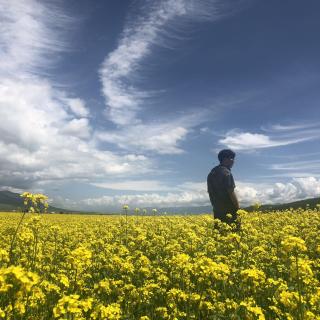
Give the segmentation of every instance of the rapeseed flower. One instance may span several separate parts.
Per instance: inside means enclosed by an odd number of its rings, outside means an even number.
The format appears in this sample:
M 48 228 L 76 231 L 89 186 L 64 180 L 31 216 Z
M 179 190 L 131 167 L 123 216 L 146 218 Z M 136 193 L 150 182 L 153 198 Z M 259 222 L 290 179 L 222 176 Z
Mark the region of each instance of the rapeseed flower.
M 295 251 L 299 252 L 303 252 L 307 250 L 307 248 L 305 244 L 305 241 L 299 237 L 292 236 L 288 236 L 281 242 L 282 248 L 283 248 L 285 252 L 290 253 Z
M 257 306 L 255 301 L 251 298 L 248 298 L 246 299 L 240 303 L 239 308 L 241 312 L 243 310 L 244 315 L 244 319 L 249 320 L 265 320 L 265 316 L 261 307 Z
M 294 310 L 298 308 L 299 300 L 299 296 L 298 292 L 282 291 L 279 296 L 279 299 L 282 304 L 287 308 L 290 310 Z
M 0 249 L 0 264 L 4 264 L 8 262 L 9 262 L 9 254 L 6 250 L 2 249 Z
M 5 311 L 4 310 L 0 308 L 0 319 L 4 319 L 6 316 Z
M 247 284 L 251 284 L 255 287 L 259 286 L 264 284 L 266 277 L 264 272 L 263 271 L 253 267 L 253 268 L 243 270 L 240 274 L 242 275 Z
M 120 305 L 116 303 L 113 303 L 106 306 L 102 305 L 99 305 L 97 315 L 98 313 L 99 318 L 95 318 L 98 319 L 119 320 L 121 319 L 121 309 Z

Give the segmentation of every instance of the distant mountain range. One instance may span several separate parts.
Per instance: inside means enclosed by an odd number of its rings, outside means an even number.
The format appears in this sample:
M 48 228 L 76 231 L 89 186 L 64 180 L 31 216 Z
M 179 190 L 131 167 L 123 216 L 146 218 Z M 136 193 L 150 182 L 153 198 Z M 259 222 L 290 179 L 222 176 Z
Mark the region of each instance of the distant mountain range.
M 300 208 L 304 208 L 308 207 L 312 209 L 316 208 L 317 204 L 320 204 L 320 197 L 317 197 L 288 203 L 280 204 L 270 204 L 262 205 L 258 210 L 262 211 L 283 210 L 291 208 L 295 209 Z M 23 200 L 18 193 L 14 193 L 9 191 L 0 191 L 0 211 L 22 211 L 23 207 Z M 188 214 L 192 213 L 195 214 L 208 213 L 212 212 L 212 206 L 200 206 L 192 207 L 188 207 L 172 207 L 162 208 L 158 210 L 159 213 L 178 214 Z M 64 209 L 55 207 L 50 205 L 47 212 L 64 213 L 71 213 L 76 211 L 74 210 Z M 250 206 L 243 209 L 249 211 L 253 211 L 255 207 Z M 151 213 L 152 208 L 145 208 Z M 82 214 L 86 212 L 81 211 Z
M 20 197 L 20 194 L 8 191 L 0 191 L 0 211 L 22 211 L 24 207 L 22 197 Z M 59 208 L 52 206 L 49 205 L 47 212 L 55 212 L 57 213 L 60 212 L 71 212 L 73 211 Z
M 317 204 L 320 204 L 320 197 L 315 198 L 311 198 L 283 204 L 270 204 L 262 205 L 259 209 L 259 211 L 264 211 L 283 210 L 293 208 L 293 209 L 302 208 L 308 208 L 312 209 L 316 208 Z M 173 207 L 161 208 L 160 212 L 165 212 L 169 214 L 172 213 L 181 213 L 179 214 L 188 213 L 200 214 L 203 213 L 212 213 L 212 206 L 197 206 L 195 207 Z M 255 210 L 254 206 L 249 206 L 242 209 L 244 209 L 249 212 Z M 150 210 L 151 212 L 152 208 L 148 208 Z
M 320 205 L 320 197 L 316 197 L 318 198 L 310 198 L 293 202 L 281 204 L 275 204 L 271 205 L 271 204 L 262 205 L 259 209 L 261 211 L 279 210 L 283 210 L 293 208 L 293 209 L 302 208 L 304 209 L 308 207 L 308 208 L 313 209 L 317 207 L 317 205 Z M 249 206 L 251 207 L 244 208 L 249 211 L 253 211 L 254 210 L 254 206 Z

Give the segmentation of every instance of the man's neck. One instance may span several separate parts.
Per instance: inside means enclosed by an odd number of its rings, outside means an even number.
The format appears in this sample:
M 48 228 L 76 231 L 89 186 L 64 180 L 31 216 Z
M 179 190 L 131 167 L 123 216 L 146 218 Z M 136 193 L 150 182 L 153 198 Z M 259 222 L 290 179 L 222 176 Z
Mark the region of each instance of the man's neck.
M 220 163 L 220 166 L 222 166 L 228 169 L 228 170 L 232 170 L 230 169 L 232 168 L 222 163 Z

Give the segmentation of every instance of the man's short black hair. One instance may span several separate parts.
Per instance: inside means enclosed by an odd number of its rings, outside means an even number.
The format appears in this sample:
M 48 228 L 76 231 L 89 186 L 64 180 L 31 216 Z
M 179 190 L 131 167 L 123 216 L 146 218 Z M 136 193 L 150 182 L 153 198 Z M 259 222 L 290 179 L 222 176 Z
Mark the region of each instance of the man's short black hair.
M 221 150 L 218 154 L 218 158 L 220 162 L 220 163 L 226 158 L 230 159 L 231 158 L 235 158 L 235 152 L 230 149 L 223 149 L 225 150 Z

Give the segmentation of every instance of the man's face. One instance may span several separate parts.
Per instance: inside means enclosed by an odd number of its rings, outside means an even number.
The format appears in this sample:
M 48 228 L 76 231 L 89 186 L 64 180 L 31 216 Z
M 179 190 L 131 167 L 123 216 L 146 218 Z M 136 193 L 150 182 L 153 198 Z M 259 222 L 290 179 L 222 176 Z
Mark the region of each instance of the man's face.
M 234 163 L 234 158 L 225 158 L 223 161 L 223 165 L 224 165 L 228 168 L 232 168 L 232 167 Z

